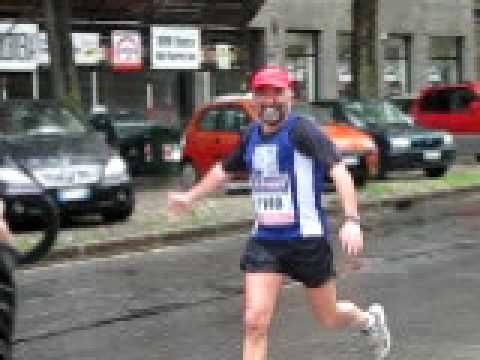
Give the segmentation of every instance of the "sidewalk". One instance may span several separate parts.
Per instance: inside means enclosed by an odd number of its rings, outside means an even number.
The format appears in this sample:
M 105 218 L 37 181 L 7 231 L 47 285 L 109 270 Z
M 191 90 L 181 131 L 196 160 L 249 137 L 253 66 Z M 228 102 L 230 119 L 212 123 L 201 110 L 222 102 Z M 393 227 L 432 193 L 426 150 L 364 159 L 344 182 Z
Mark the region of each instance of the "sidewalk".
M 147 247 L 171 245 L 192 242 L 203 236 L 247 228 L 252 224 L 253 209 L 249 194 L 227 196 L 223 194 L 216 194 L 198 203 L 191 215 L 173 219 L 168 218 L 166 212 L 167 188 L 163 186 L 150 187 L 146 185 L 136 193 L 136 209 L 132 217 L 125 223 L 104 224 L 99 217 L 81 218 L 70 226 L 61 229 L 56 245 L 49 259 L 59 259 L 88 256 L 130 250 L 140 250 Z M 388 188 L 388 192 L 378 194 L 370 191 L 360 191 L 358 195 L 361 212 L 370 209 L 381 211 L 382 207 L 406 208 L 414 201 L 437 196 L 446 196 L 453 192 L 480 191 L 480 175 L 478 183 L 453 188 L 439 185 L 433 185 L 427 180 L 423 181 L 417 175 L 407 176 L 403 179 L 374 184 L 375 186 Z M 334 191 L 324 195 L 324 205 L 328 212 L 334 214 L 340 209 Z M 27 240 L 36 234 L 17 234 L 17 241 Z

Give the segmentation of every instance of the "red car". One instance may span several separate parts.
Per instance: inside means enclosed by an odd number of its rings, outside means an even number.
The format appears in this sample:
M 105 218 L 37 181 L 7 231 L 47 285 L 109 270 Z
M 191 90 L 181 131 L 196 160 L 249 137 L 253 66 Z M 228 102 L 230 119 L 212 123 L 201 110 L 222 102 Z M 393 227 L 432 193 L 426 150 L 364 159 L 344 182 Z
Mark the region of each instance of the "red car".
M 480 161 L 480 82 L 473 82 L 451 85 L 436 85 L 428 87 L 422 90 L 419 97 L 413 101 L 411 113 L 416 123 L 421 126 L 450 131 L 454 136 L 458 155 L 476 156 L 477 160 Z
M 185 187 L 189 187 L 206 173 L 214 164 L 228 156 L 233 149 L 240 143 L 240 132 L 247 127 L 249 122 L 257 118 L 256 110 L 249 98 L 227 97 L 222 100 L 214 102 L 203 107 L 196 111 L 187 126 L 182 141 L 182 182 Z M 340 125 L 328 121 L 322 125 L 322 129 L 337 146 L 345 162 L 353 175 L 357 185 L 363 185 L 367 178 L 376 176 L 378 169 L 378 152 L 373 140 L 369 135 L 350 126 L 344 124 Z M 237 187 L 245 187 L 247 178 L 244 174 L 237 174 L 230 186 Z M 301 109 L 301 114 L 308 114 L 305 109 Z

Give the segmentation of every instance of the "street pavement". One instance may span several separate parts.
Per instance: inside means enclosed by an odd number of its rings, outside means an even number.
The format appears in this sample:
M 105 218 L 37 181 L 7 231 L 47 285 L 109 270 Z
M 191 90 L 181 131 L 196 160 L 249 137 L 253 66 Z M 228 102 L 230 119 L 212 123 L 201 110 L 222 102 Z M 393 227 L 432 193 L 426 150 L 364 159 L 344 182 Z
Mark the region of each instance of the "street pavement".
M 31 360 L 111 360 L 232 360 L 241 358 L 241 330 L 242 278 L 237 264 L 247 236 L 246 232 L 203 238 L 184 246 L 170 246 L 137 253 L 128 253 L 111 257 L 59 263 L 43 268 L 26 269 L 18 271 L 19 305 L 17 327 L 16 359 Z M 383 301 L 390 317 L 394 342 L 391 359 L 414 360 L 476 360 L 480 358 L 479 334 L 480 330 L 480 275 L 478 234 L 480 230 L 480 193 L 471 193 L 430 200 L 397 210 L 391 206 L 364 213 L 367 246 L 365 253 L 354 266 L 335 248 L 337 255 L 339 298 L 351 298 L 365 306 L 374 301 Z M 272 328 L 271 360 L 348 360 L 372 359 L 363 337 L 356 332 L 346 331 L 335 333 L 321 329 L 312 319 L 301 288 L 297 283 L 286 282 Z

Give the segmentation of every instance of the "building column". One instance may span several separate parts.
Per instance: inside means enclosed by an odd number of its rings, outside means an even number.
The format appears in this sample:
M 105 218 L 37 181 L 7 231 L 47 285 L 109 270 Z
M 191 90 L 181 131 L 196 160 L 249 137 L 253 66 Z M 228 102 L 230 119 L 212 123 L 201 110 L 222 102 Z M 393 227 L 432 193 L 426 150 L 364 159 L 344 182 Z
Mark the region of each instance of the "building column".
M 428 77 L 431 64 L 430 57 L 430 35 L 423 33 L 414 33 L 412 41 L 412 57 L 411 61 L 412 65 L 412 72 L 411 76 L 412 80 L 412 93 L 415 94 L 424 86 L 428 83 L 429 79 Z
M 195 90 L 194 98 L 195 102 L 194 106 L 197 108 L 202 105 L 210 101 L 211 99 L 211 76 L 210 72 L 195 72 L 194 85 L 194 92 Z
M 472 81 L 476 79 L 476 72 L 477 72 L 475 59 L 477 51 L 476 47 L 475 32 L 475 26 L 472 17 L 472 23 L 467 26 L 466 35 L 462 43 L 462 71 L 463 69 L 462 79 L 466 81 Z
M 318 88 L 317 97 L 324 99 L 334 99 L 338 97 L 337 84 L 337 33 L 335 28 L 330 28 L 319 33 L 317 47 L 318 51 L 317 62 L 317 67 L 318 71 L 317 76 L 317 80 Z
M 283 9 L 285 8 L 281 2 L 279 0 L 266 3 L 264 8 L 266 21 L 266 25 L 264 29 L 264 42 L 265 64 L 276 65 L 285 65 L 286 26 L 285 25 Z

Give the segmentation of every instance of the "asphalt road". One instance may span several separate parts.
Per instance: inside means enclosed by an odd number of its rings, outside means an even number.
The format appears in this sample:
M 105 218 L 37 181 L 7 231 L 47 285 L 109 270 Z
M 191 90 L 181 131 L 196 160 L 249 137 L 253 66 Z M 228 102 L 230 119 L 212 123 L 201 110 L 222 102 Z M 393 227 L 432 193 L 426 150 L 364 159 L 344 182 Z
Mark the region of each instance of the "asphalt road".
M 142 253 L 132 253 L 114 257 L 61 264 L 18 272 L 19 302 L 17 330 L 16 359 L 55 360 L 138 360 L 158 359 L 173 360 L 232 360 L 241 358 L 241 307 L 242 303 L 241 274 L 238 268 L 238 260 L 246 238 L 246 234 L 200 240 L 187 246 L 169 247 Z M 480 195 L 462 195 L 453 198 L 431 201 L 402 210 L 382 209 L 365 215 L 367 234 L 367 247 L 359 270 L 349 270 L 344 257 L 339 254 L 337 260 L 339 271 L 339 298 L 351 298 L 364 306 L 373 301 L 383 302 L 390 316 L 394 343 L 391 359 L 476 360 L 480 358 L 480 238 Z M 271 359 L 280 360 L 347 360 L 372 359 L 362 335 L 348 331 L 334 333 L 321 329 L 311 317 L 300 286 L 289 281 L 282 290 L 278 314 L 272 326 Z

